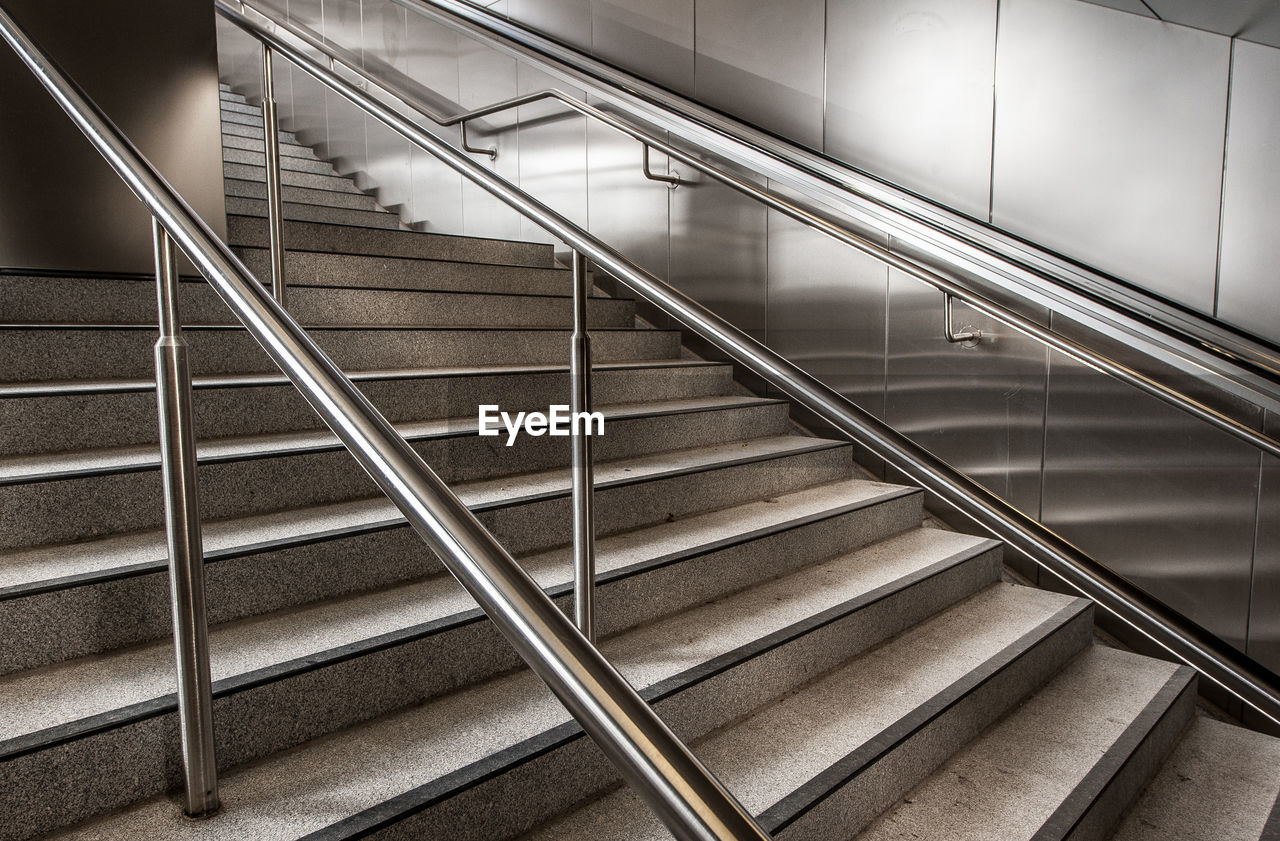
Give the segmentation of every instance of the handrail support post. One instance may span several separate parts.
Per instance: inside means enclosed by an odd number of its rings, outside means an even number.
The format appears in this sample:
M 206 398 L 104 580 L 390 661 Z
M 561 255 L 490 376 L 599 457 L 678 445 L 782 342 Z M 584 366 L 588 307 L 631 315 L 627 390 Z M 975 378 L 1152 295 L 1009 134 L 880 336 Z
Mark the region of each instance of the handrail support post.
M 262 110 L 263 116 L 267 211 L 269 232 L 270 278 L 273 296 L 282 307 L 286 305 L 286 287 L 284 258 L 281 158 L 279 144 L 279 127 L 274 85 L 273 50 L 269 44 L 262 42 L 263 97 Z
M 677 173 L 665 175 L 655 173 L 651 167 L 651 146 L 646 143 L 642 143 L 643 154 L 642 163 L 643 175 L 650 180 L 667 184 L 671 190 L 682 185 L 688 185 L 693 183 L 681 178 Z
M 166 530 L 169 561 L 182 755 L 185 779 L 185 813 L 191 817 L 204 817 L 218 810 L 219 798 L 212 715 L 212 700 L 208 629 L 205 599 L 204 562 L 199 508 L 191 378 L 186 342 L 181 329 L 175 245 L 157 219 L 153 221 L 160 336 L 155 347 L 156 378 Z
M 592 411 L 590 339 L 587 328 L 587 309 L 589 286 L 586 256 L 575 249 L 572 254 L 573 309 L 573 330 L 571 338 L 570 374 L 571 386 L 571 440 L 574 582 L 574 617 L 578 628 L 589 641 L 595 642 L 595 616 L 594 607 L 595 561 L 594 484 L 591 429 L 588 415 Z
M 982 331 L 968 325 L 958 332 L 954 329 L 953 310 L 954 295 L 950 292 L 943 290 L 944 306 L 944 339 L 951 344 L 960 344 L 966 348 L 976 347 L 981 341 L 983 336 Z

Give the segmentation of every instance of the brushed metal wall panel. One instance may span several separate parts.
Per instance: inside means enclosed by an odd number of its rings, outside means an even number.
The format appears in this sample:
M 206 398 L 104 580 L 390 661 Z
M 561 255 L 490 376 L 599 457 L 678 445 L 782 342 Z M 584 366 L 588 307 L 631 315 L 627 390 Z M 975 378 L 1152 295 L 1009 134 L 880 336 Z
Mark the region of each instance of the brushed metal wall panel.
M 412 221 L 411 202 L 413 185 L 412 172 L 412 147 L 404 138 L 372 119 L 366 119 L 366 145 L 368 165 L 366 189 L 370 190 L 384 207 L 399 211 L 406 222 Z M 362 0 L 360 6 L 362 21 L 362 52 L 366 69 L 381 74 L 408 74 L 407 31 L 407 10 L 389 0 Z
M 884 417 L 885 357 L 885 330 L 888 272 L 886 265 L 772 210 L 768 218 L 768 346 L 876 416 Z
M 998 41 L 993 223 L 1203 312 L 1212 313 L 1226 107 L 1229 41 L 1224 37 L 1122 13 L 1074 0 L 1003 0 Z
M 694 0 L 592 0 L 592 49 L 596 56 L 636 73 L 646 79 L 686 95 L 694 93 Z
M 519 107 L 519 184 L 523 189 L 580 225 L 587 225 L 587 148 L 586 118 L 554 100 Z M 517 70 L 518 92 L 525 94 L 556 87 L 573 97 L 584 98 L 585 92 L 562 84 L 542 71 L 522 61 Z M 535 222 L 521 217 L 521 238 L 530 241 L 559 242 Z
M 589 230 L 643 267 L 664 279 L 669 276 L 669 227 L 668 186 L 644 178 L 641 171 L 641 146 L 637 142 L 598 122 L 587 122 L 588 200 Z M 666 157 L 655 153 L 652 162 L 657 172 L 666 172 Z
M 943 297 L 937 290 L 894 270 L 889 275 L 886 395 L 886 422 L 1029 515 L 1038 516 L 1040 504 L 1040 474 L 1044 427 L 1044 398 L 1047 359 L 1044 346 L 993 320 L 976 314 L 958 301 L 955 305 L 955 328 L 975 327 L 983 332 L 983 342 L 973 349 L 947 343 L 943 334 Z
M 670 282 L 760 341 L 767 342 L 767 291 L 768 287 L 767 216 L 765 207 L 718 183 L 706 182 L 678 188 L 670 193 Z M 746 377 L 749 387 L 760 387 L 760 383 Z
M 322 33 L 325 39 L 359 56 L 364 41 L 362 13 L 363 0 L 322 0 Z
M 226 231 L 218 98 L 218 60 L 213 13 L 200 0 L 140 0 L 129 4 L 67 0 L 55 3 L 38 0 L 5 0 L 4 8 L 40 44 L 134 142 L 219 235 Z M 64 270 L 154 272 L 150 215 L 12 51 L 0 47 L 0 241 L 0 266 Z
M 323 0 L 287 0 L 287 17 L 290 22 L 300 24 L 323 36 L 324 16 L 324 5 Z
M 416 92 L 442 113 L 460 112 L 460 36 L 442 25 L 414 13 L 407 16 L 407 76 L 421 87 Z M 429 230 L 444 233 L 465 233 L 463 206 L 463 178 L 432 155 L 414 148 L 411 152 L 412 181 L 410 219 Z
M 1280 673 L 1280 459 L 1265 456 L 1261 482 L 1262 486 L 1258 514 L 1258 528 L 1250 612 L 1248 654 L 1275 672 Z M 1267 425 L 1269 435 L 1280 435 L 1280 418 L 1272 414 Z
M 518 88 L 516 61 L 470 38 L 462 37 L 459 41 L 459 105 L 464 109 L 473 109 L 516 96 Z M 474 184 L 464 180 L 462 186 L 464 227 L 470 235 L 503 238 L 519 238 L 522 221 L 516 212 Z M 498 151 L 497 160 L 491 160 L 485 156 L 475 156 L 477 160 L 516 184 L 519 180 L 519 142 L 516 113 L 512 111 L 473 122 L 470 137 L 475 146 L 495 146 Z
M 505 13 L 510 17 L 568 44 L 590 52 L 592 40 L 592 25 L 591 0 L 507 0 Z
M 821 149 L 822 137 L 825 40 L 825 0 L 791 0 L 785 3 L 744 3 L 739 0 L 696 0 L 696 60 L 694 90 L 698 99 L 750 123 L 816 149 Z
M 828 5 L 825 152 L 984 221 L 988 218 L 990 178 L 997 0 L 830 0 Z
M 1275 294 L 1280 254 L 1280 131 L 1280 50 L 1240 41 L 1235 46 L 1222 216 L 1222 234 L 1217 315 L 1222 319 L 1272 341 L 1280 343 L 1280 297 Z
M 1237 647 L 1245 645 L 1260 458 L 1255 449 L 1117 381 L 1054 353 L 1050 365 L 1042 521 L 1120 574 Z

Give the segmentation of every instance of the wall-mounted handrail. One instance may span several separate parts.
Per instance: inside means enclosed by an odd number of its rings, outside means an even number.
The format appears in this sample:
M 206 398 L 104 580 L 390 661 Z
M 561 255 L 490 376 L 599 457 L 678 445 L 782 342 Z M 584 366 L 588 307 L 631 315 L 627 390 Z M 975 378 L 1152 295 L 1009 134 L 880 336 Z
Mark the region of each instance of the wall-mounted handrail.
M 672 733 L 634 689 L 567 618 L 399 434 L 142 155 L 126 136 L 0 8 L 0 34 L 189 258 L 233 312 L 429 546 L 482 607 L 502 633 L 653 808 L 676 837 L 690 841 L 769 839 L 767 834 Z M 321 69 L 334 83 L 349 87 L 327 70 Z M 245 20 L 227 7 L 221 9 L 234 20 Z M 286 47 L 281 53 L 291 58 L 299 57 Z
M 676 147 L 661 138 L 556 89 L 546 89 L 505 100 L 454 115 L 443 115 L 413 94 L 350 63 L 335 53 L 334 47 L 300 27 L 276 19 L 251 2 L 235 0 L 239 8 L 250 9 L 270 22 L 273 29 L 283 30 L 324 54 L 331 63 L 336 59 L 344 63 L 343 70 L 358 77 L 365 84 L 377 87 L 445 128 L 533 103 L 550 99 L 644 143 L 646 160 L 650 147 L 808 227 L 818 231 L 946 294 L 949 300 L 959 300 L 974 309 L 1095 370 L 1105 373 L 1193 416 L 1273 456 L 1280 457 L 1280 441 L 1184 393 L 1036 322 L 993 300 L 982 296 L 918 261 L 908 258 L 781 198 Z M 392 0 L 403 7 L 422 12 L 415 0 Z M 666 177 L 651 175 L 646 169 L 646 177 L 670 183 Z M 467 151 L 489 154 L 489 150 L 467 147 Z
M 293 61 L 300 69 L 549 232 L 629 288 L 834 427 L 891 464 L 1002 541 L 1027 556 L 1182 661 L 1274 721 L 1280 722 L 1280 678 L 1231 646 L 1111 571 L 1059 536 L 719 316 L 639 266 L 562 215 L 333 72 L 232 7 L 229 0 L 216 0 L 219 12 Z M 824 229 L 835 227 L 794 207 L 788 214 Z M 944 290 L 958 293 L 945 278 L 937 278 Z M 853 239 L 852 235 L 833 230 L 837 239 Z M 885 260 L 894 265 L 903 258 L 886 254 Z M 778 199 L 766 196 L 764 201 L 786 205 Z M 720 181 L 734 178 L 718 173 Z M 1051 342 L 1066 341 L 1046 335 Z

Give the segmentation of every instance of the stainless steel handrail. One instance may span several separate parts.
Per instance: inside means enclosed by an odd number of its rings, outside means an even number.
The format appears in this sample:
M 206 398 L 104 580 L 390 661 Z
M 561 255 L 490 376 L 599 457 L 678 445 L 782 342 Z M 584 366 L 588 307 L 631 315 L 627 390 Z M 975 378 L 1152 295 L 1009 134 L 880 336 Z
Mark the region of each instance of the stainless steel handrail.
M 1069 542 L 891 428 L 741 330 L 639 266 L 574 223 L 436 136 L 377 100 L 232 7 L 231 0 L 215 0 L 219 11 L 335 92 L 536 223 L 632 290 L 834 427 L 891 464 L 1008 545 L 1027 556 L 1175 656 L 1274 721 L 1280 722 L 1280 683 L 1272 673 L 1226 643 L 1109 570 Z
M 237 2 L 238 7 L 249 8 L 332 59 L 344 62 L 344 71 L 355 75 L 368 85 L 375 85 L 443 127 L 464 126 L 469 121 L 548 99 L 558 101 L 568 108 L 604 124 L 645 144 L 645 175 L 652 180 L 671 183 L 671 179 L 650 173 L 646 162 L 650 147 L 737 191 L 801 223 L 858 250 L 903 273 L 938 289 L 951 301 L 957 299 L 976 310 L 1085 365 L 1113 377 L 1187 413 L 1271 455 L 1280 457 L 1280 441 L 1182 392 L 1059 333 L 1042 326 L 998 302 L 978 294 L 920 262 L 901 255 L 772 194 L 685 151 L 652 134 L 554 88 L 537 91 L 453 115 L 444 115 L 411 93 L 348 62 L 330 44 L 299 27 L 277 19 L 250 2 Z M 424 15 L 418 0 L 392 0 L 398 5 Z M 464 145 L 465 150 L 488 155 L 493 151 Z M 675 179 L 680 184 L 691 183 L 686 179 Z
M 693 841 L 767 839 L 767 834 L 674 735 L 632 687 L 567 618 L 353 384 L 272 297 L 102 111 L 56 65 L 0 7 L 0 34 L 201 272 L 235 314 L 441 560 L 484 609 L 502 633 L 652 807 L 676 837 Z

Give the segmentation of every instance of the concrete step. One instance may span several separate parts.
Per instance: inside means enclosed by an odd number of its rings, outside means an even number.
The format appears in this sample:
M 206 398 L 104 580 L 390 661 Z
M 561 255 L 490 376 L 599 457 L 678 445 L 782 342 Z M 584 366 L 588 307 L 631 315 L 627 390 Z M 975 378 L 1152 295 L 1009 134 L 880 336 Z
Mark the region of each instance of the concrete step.
M 1280 836 L 1280 740 L 1203 716 L 1197 716 L 1151 783 L 1123 819 L 1112 837 L 1116 841 L 1269 841 Z
M 325 191 L 354 194 L 364 196 L 350 179 L 334 174 L 329 175 L 282 169 L 282 185 Z M 265 183 L 265 168 L 237 163 L 224 163 L 224 177 L 230 179 L 238 179 L 261 185 Z
M 5 459 L 0 468 L 0 550 L 66 543 L 163 526 L 159 448 L 138 447 Z M 218 520 L 370 497 L 378 490 L 330 431 L 319 431 L 202 442 L 198 448 L 201 515 Z M 596 438 L 593 452 L 603 461 L 784 434 L 790 429 L 785 402 L 733 396 L 603 407 L 605 434 Z M 570 437 L 522 435 L 509 447 L 505 437 L 478 436 L 475 414 L 459 418 L 400 424 L 400 431 L 441 479 L 448 483 L 473 481 L 568 466 Z
M 925 838 L 970 839 L 1027 839 L 1087 841 L 1106 838 L 1111 827 L 1167 755 L 1193 714 L 1196 691 L 1195 674 L 1188 668 L 1095 645 L 1062 670 L 1044 689 L 953 757 L 857 836 L 860 841 Z
M 910 489 L 857 480 L 845 480 L 783 494 L 767 502 L 749 502 L 617 534 L 603 533 L 599 541 L 600 613 L 602 632 L 610 632 L 708 599 L 713 594 L 792 569 L 800 563 L 862 546 L 920 524 L 920 494 Z M 170 625 L 166 558 L 161 539 L 145 544 L 140 535 L 130 542 L 127 556 L 117 538 L 44 552 L 16 553 L 0 572 L 0 628 L 17 630 L 38 623 L 59 629 L 57 634 L 15 634 L 0 658 L 0 675 L 169 637 Z M 261 545 L 264 517 L 216 524 L 206 542 L 212 623 L 224 623 L 313 602 L 372 590 L 442 573 L 442 568 L 406 528 L 314 532 L 319 512 L 299 512 L 299 517 L 275 518 L 278 528 L 270 545 Z M 568 580 L 554 577 L 573 569 L 567 549 L 559 548 L 524 556 L 522 563 L 551 575 L 558 594 L 568 593 Z M 537 504 L 517 486 L 503 502 L 507 508 Z M 631 580 L 643 569 L 646 579 Z M 363 559 L 354 569 L 350 559 Z
M 264 136 L 264 132 L 260 122 L 256 125 L 247 124 L 231 121 L 222 121 L 221 130 L 224 136 L 242 137 L 257 140 L 261 149 Z M 279 141 L 281 145 L 304 146 L 293 132 L 285 131 L 279 131 Z
M 398 511 L 384 498 L 369 499 L 226 521 L 204 520 L 203 536 L 210 581 L 228 600 L 209 605 L 215 616 L 238 617 L 357 590 L 430 572 L 432 561 Z M 851 468 L 849 447 L 788 436 L 603 463 L 597 472 L 598 535 L 604 537 L 846 480 Z M 30 642 L 7 661 L 12 665 L 63 659 L 85 652 L 96 631 L 77 620 L 55 634 L 31 634 L 54 614 L 84 609 L 86 617 L 102 614 L 91 585 L 113 586 L 140 599 L 123 616 L 104 625 L 128 638 L 127 617 L 158 622 L 164 611 L 163 583 L 148 584 L 145 575 L 165 576 L 167 561 L 164 533 L 156 531 L 117 535 L 80 544 L 6 553 L 0 568 L 4 626 Z M 570 496 L 568 472 L 562 469 L 457 485 L 453 489 L 512 554 L 531 554 L 567 544 L 570 538 Z M 372 547 L 378 562 L 352 566 L 349 559 Z M 249 598 L 236 600 L 241 589 Z
M 282 155 L 281 160 L 282 170 L 310 173 L 332 176 L 336 175 L 332 165 L 313 156 Z M 237 146 L 226 146 L 223 150 L 224 164 L 238 164 L 261 168 L 265 166 L 265 158 L 262 149 L 254 150 Z
M 312 222 L 377 229 L 403 230 L 404 226 L 399 216 L 384 210 L 366 210 L 342 208 L 321 204 L 311 204 L 286 201 L 281 204 L 284 219 L 293 221 Z M 229 196 L 226 201 L 226 210 L 229 215 L 240 217 L 260 217 L 264 226 L 267 215 L 266 200 L 261 200 Z
M 0 386 L 0 457 L 150 444 L 159 440 L 152 380 L 83 381 L 39 386 Z M 350 371 L 346 372 L 385 417 L 396 423 L 427 417 L 455 417 L 476 411 L 479 404 L 547 406 L 568 400 L 568 368 L 564 364 Z M 196 434 L 208 439 L 321 429 L 324 423 L 282 374 L 205 376 L 194 380 L 193 399 Z M 651 362 L 596 363 L 593 367 L 593 396 L 598 405 L 734 394 L 730 366 L 693 360 L 658 360 Z
M 232 766 L 259 756 L 269 758 L 224 777 L 223 791 L 242 807 L 198 824 L 202 837 L 297 837 L 328 826 L 342 837 L 413 813 L 417 830 L 430 825 L 432 837 L 491 838 L 513 821 L 526 824 L 610 783 L 613 774 L 560 705 L 525 669 L 467 686 L 469 678 L 498 666 L 467 655 L 461 664 L 447 660 L 431 638 L 380 649 L 358 659 L 361 669 L 330 664 L 317 646 L 342 640 L 334 625 L 322 635 L 289 634 L 265 651 L 254 632 L 244 655 L 225 644 L 215 665 L 224 762 Z M 999 555 L 991 542 L 944 532 L 918 530 L 855 552 L 824 561 L 602 641 L 603 652 L 686 739 L 727 723 L 754 708 L 996 581 Z M 9 764 L 25 773 L 1 794 L 19 804 L 46 790 L 32 791 L 29 780 L 58 778 L 63 789 L 93 795 L 97 810 L 173 782 L 104 772 L 115 757 L 102 749 L 106 734 L 92 734 L 68 744 L 52 768 L 39 748 Z M 75 716 L 104 706 L 115 712 L 135 708 L 135 722 L 110 731 L 129 736 L 136 749 L 161 750 L 172 743 L 175 713 L 155 695 L 168 685 L 158 676 L 89 696 L 74 694 Z M 153 834 L 162 797 L 84 829 L 101 837 Z M 20 691 L 45 697 L 44 715 L 28 717 L 24 727 L 46 726 L 62 717 L 53 698 L 70 695 L 67 681 L 40 674 L 40 686 L 23 684 Z M 260 682 L 270 677 L 274 704 L 267 710 L 251 690 L 235 691 L 226 668 L 254 667 Z M 96 748 L 97 763 L 92 775 L 67 758 Z M 271 755 L 327 727 L 334 736 Z M 366 611 L 351 632 L 364 640 L 372 620 Z M 301 804 L 285 828 L 279 818 L 283 804 Z M 394 715 L 368 722 L 392 701 L 401 707 Z M 294 801 L 290 794 L 304 778 L 309 797 Z M 323 699 L 304 687 L 322 678 L 326 689 Z M 305 657 L 306 672 L 286 675 L 283 670 Z M 38 805 L 22 814 L 34 823 L 45 817 Z M 316 617 L 294 618 L 314 632 Z M 76 811 L 64 801 L 61 816 Z M 39 730 L 20 738 L 37 741 Z
M 220 109 L 222 114 L 235 114 L 256 117 L 260 123 L 262 119 L 262 110 L 260 105 L 249 105 L 246 98 L 232 95 L 220 97 Z
M 305 325 L 372 325 L 523 327 L 569 327 L 572 323 L 572 297 L 562 294 L 555 296 L 443 291 L 291 286 L 287 305 L 291 315 Z M 10 324 L 140 324 L 156 317 L 155 283 L 152 279 L 0 276 L 0 309 Z M 184 325 L 227 324 L 235 317 L 210 285 L 200 279 L 181 284 L 181 312 Z M 635 327 L 635 302 L 599 297 L 587 301 L 590 327 Z
M 404 231 L 384 231 L 333 223 L 290 221 L 284 225 L 284 237 L 287 249 L 293 250 L 399 258 L 425 259 L 544 268 L 555 267 L 552 247 L 546 244 Z M 268 244 L 266 227 L 259 218 L 233 215 L 228 218 L 228 242 L 234 246 L 266 248 Z
M 300 203 L 339 208 L 386 212 L 373 197 L 354 189 L 350 190 L 336 191 L 325 188 L 311 188 L 284 183 L 282 187 L 282 199 L 284 203 Z M 227 196 L 231 197 L 266 200 L 266 183 L 228 177 L 224 181 Z M 324 177 L 307 173 L 294 173 L 311 177 Z
M 313 339 L 344 369 L 476 366 L 512 364 L 561 364 L 568 355 L 570 331 L 547 328 L 427 328 L 318 326 L 308 329 Z M 116 325 L 35 326 L 0 327 L 0 382 L 17 383 L 151 377 L 157 327 Z M 274 373 L 279 370 L 242 327 L 194 326 L 185 330 L 194 375 Z M 679 354 L 679 334 L 675 331 L 605 328 L 592 331 L 593 359 L 599 362 L 673 358 Z
M 260 136 L 256 138 L 243 136 L 235 134 L 228 134 L 224 132 L 222 136 L 222 143 L 224 151 L 233 150 L 243 150 L 255 153 L 257 158 L 264 159 L 264 144 Z M 280 145 L 280 151 L 283 159 L 321 162 L 312 148 L 298 143 L 286 143 L 282 141 Z M 333 166 L 327 162 L 322 162 L 329 170 Z M 282 166 L 286 165 L 282 159 Z
M 811 682 L 692 746 L 696 754 L 776 838 L 845 838 L 892 803 L 950 755 L 1051 678 L 1061 666 L 1091 642 L 1092 610 L 1087 601 L 1008 584 L 996 584 Z M 651 810 L 629 788 L 623 788 L 560 817 L 526 836 L 526 841 L 579 841 L 601 838 L 660 841 L 671 838 Z
M 350 288 L 421 289 L 520 294 L 571 295 L 571 276 L 568 270 L 556 267 L 531 267 L 527 266 L 344 254 L 289 249 L 285 255 L 285 273 L 290 283 L 317 286 L 340 286 Z M 236 252 L 255 275 L 261 277 L 269 273 L 269 253 L 267 249 L 239 247 Z

